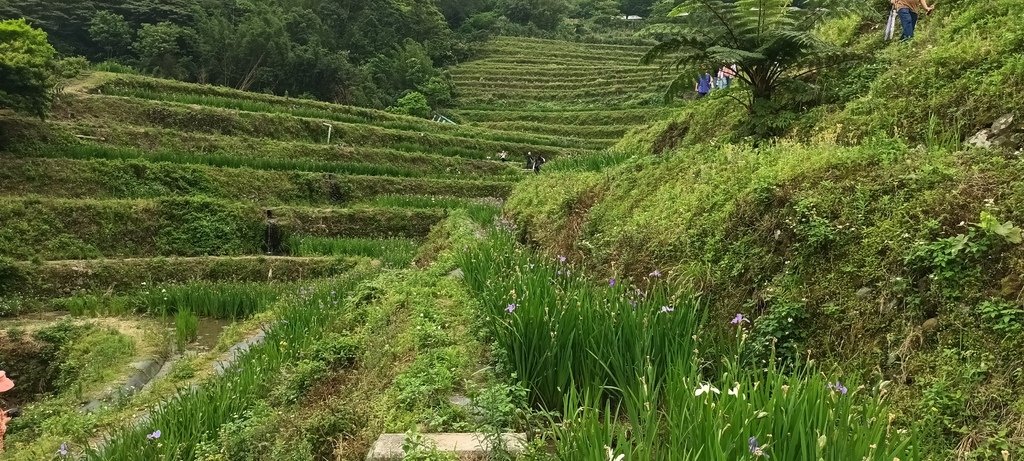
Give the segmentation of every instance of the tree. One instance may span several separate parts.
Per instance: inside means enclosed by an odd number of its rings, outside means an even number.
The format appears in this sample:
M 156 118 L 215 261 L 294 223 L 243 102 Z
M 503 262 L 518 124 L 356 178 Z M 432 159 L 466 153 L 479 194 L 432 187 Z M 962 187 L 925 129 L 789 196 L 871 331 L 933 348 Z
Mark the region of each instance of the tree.
M 95 44 L 103 50 L 106 58 L 111 58 L 124 55 L 129 49 L 132 39 L 132 28 L 123 16 L 107 11 L 100 11 L 91 20 L 88 31 L 90 37 Z
M 608 23 L 608 20 L 620 15 L 619 3 L 615 0 L 581 0 L 575 7 L 574 17 L 582 19 L 593 19 L 599 22 Z
M 568 3 L 564 0 L 498 0 L 496 9 L 511 21 L 520 24 L 532 24 L 543 30 L 552 30 L 560 24 L 570 9 Z
M 134 46 L 142 68 L 162 77 L 178 78 L 183 74 L 182 63 L 184 52 L 181 42 L 185 39 L 186 32 L 180 27 L 167 21 L 156 24 L 146 24 L 139 30 L 137 40 Z
M 20 111 L 29 112 L 42 118 L 48 111 L 52 98 L 51 90 L 54 84 L 55 59 L 56 51 L 48 41 L 45 31 L 33 28 L 23 19 L 0 21 L 0 106 Z
M 653 6 L 655 4 L 655 0 L 621 0 L 620 4 L 621 4 L 620 8 L 624 14 L 646 16 L 650 14 Z
M 642 62 L 649 64 L 663 57 L 672 57 L 667 66 L 682 71 L 669 88 L 666 99 L 670 100 L 678 93 L 691 87 L 697 74 L 705 72 L 714 72 L 721 67 L 735 64 L 738 68 L 737 78 L 750 89 L 749 97 L 744 103 L 751 114 L 762 116 L 774 110 L 773 101 L 781 88 L 800 83 L 801 79 L 826 67 L 850 61 L 855 55 L 817 38 L 813 30 L 825 19 L 852 12 L 855 0 L 809 0 L 801 2 L 802 7 L 793 7 L 793 0 L 685 0 L 668 14 L 675 22 L 653 26 L 649 32 L 660 36 L 660 43 L 649 50 Z
M 439 9 L 446 19 L 452 28 L 458 28 L 470 17 L 484 10 L 485 4 L 484 0 L 438 0 L 437 4 Z

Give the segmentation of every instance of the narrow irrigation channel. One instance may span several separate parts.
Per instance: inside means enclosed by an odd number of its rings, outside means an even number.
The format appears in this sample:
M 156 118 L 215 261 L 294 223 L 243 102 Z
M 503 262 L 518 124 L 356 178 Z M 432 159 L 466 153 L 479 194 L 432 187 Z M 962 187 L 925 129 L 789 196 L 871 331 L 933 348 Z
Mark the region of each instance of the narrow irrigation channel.
M 515 243 L 511 234 L 496 230 L 488 240 L 463 254 L 459 262 L 471 291 L 479 298 L 490 337 L 512 385 L 525 389 L 528 408 L 559 414 L 547 429 L 534 432 L 548 435 L 553 458 L 580 460 L 734 460 L 764 458 L 786 460 L 920 460 L 917 441 L 911 430 L 891 426 L 883 383 L 862 383 L 838 370 L 820 370 L 812 363 L 785 361 L 751 343 L 748 321 L 742 312 L 719 323 L 707 316 L 706 303 L 655 269 L 643 280 L 631 281 L 612 279 L 594 283 L 564 257 L 544 258 Z
M 324 329 L 337 321 L 341 314 L 337 308 L 341 299 L 372 271 L 364 268 L 335 279 L 312 283 L 300 290 L 298 294 L 279 303 L 280 310 L 273 325 L 248 338 L 229 350 L 228 355 L 215 363 L 215 377 L 200 385 L 184 390 L 154 408 L 145 418 L 126 425 L 101 444 L 86 451 L 86 460 L 198 459 L 208 437 L 249 409 L 254 404 L 274 391 L 277 381 L 268 378 L 278 375 L 283 365 L 311 353 L 322 341 Z M 332 352 L 333 362 L 344 361 L 346 354 L 343 347 Z

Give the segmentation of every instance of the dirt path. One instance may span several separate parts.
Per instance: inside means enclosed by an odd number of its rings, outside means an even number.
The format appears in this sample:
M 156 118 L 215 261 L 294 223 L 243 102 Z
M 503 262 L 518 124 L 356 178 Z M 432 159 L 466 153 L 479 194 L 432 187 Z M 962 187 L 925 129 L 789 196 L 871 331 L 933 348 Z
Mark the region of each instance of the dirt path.
M 106 72 L 90 72 L 69 81 L 63 88 L 64 93 L 77 94 L 87 94 L 96 88 L 114 78 L 117 74 Z

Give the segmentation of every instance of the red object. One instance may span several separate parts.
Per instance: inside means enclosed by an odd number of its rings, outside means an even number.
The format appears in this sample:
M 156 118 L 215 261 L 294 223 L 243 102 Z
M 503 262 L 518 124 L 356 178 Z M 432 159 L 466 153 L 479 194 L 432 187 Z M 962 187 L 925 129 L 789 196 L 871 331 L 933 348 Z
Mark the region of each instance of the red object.
M 9 379 L 4 371 L 0 371 L 0 392 L 6 392 L 12 389 L 15 385 L 13 381 Z

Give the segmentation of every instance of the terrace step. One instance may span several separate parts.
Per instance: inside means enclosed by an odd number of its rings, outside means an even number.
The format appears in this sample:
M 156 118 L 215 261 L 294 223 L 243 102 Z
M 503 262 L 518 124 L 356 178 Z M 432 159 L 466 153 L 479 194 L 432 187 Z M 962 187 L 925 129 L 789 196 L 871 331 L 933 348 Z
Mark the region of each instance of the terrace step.
M 18 283 L 11 292 L 30 297 L 61 297 L 93 292 L 119 293 L 137 290 L 146 285 L 184 283 L 199 280 L 215 282 L 267 282 L 305 280 L 330 277 L 342 274 L 358 265 L 358 259 L 339 257 L 284 257 L 246 256 L 232 257 L 210 256 L 187 258 L 137 258 L 51 261 L 39 263 L 27 262 L 16 262 L 11 267 Z
M 438 451 L 455 454 L 461 460 L 485 460 L 489 458 L 492 448 L 485 440 L 485 435 L 481 433 L 431 433 L 421 435 L 427 443 L 435 445 Z M 374 444 L 366 459 L 368 461 L 396 461 L 404 459 L 405 455 L 403 447 L 407 439 L 407 434 L 390 433 L 392 434 L 382 434 Z M 504 433 L 502 437 L 508 451 L 513 454 L 521 454 L 525 448 L 525 434 L 519 433 Z
M 332 127 L 332 143 L 363 147 L 390 148 L 428 153 L 440 150 L 454 150 L 469 158 L 483 159 L 501 150 L 540 152 L 549 155 L 568 154 L 583 150 L 587 146 L 576 146 L 579 142 L 553 137 L 523 137 L 471 127 L 439 128 L 436 132 L 411 131 L 374 125 L 340 122 L 327 119 L 305 117 L 282 113 L 253 112 L 195 105 L 115 96 L 90 95 L 65 98 L 55 112 L 55 119 L 76 124 L 105 124 L 116 123 L 148 128 L 161 128 L 217 135 L 250 137 L 265 140 L 292 141 L 313 143 L 326 141 L 328 130 L 325 123 Z
M 243 136 L 232 136 L 185 132 L 170 129 L 137 127 L 126 125 L 96 125 L 51 121 L 46 125 L 33 126 L 31 132 L 51 134 L 62 130 L 67 133 L 65 138 L 61 138 L 59 144 L 70 144 L 73 137 L 82 136 L 94 140 L 87 145 L 109 148 L 128 148 L 148 152 L 147 158 L 155 157 L 159 160 L 169 152 L 177 152 L 198 157 L 213 155 L 266 162 L 279 161 L 361 163 L 369 165 L 386 165 L 391 168 L 421 170 L 433 174 L 448 175 L 497 176 L 510 174 L 502 165 L 492 161 L 447 155 L 442 151 L 428 153 L 403 151 L 387 148 L 362 147 L 255 139 Z M 388 173 L 374 171 L 369 173 L 378 176 Z M 196 163 L 212 164 L 203 159 Z M 20 131 L 29 131 L 19 126 Z M 10 132 L 18 132 L 15 127 Z
M 144 158 L 124 159 L 94 159 L 60 158 L 61 151 L 41 150 L 9 155 L 0 152 L 0 195 L 33 195 L 59 198 L 136 199 L 196 195 L 247 203 L 282 205 L 336 205 L 388 195 L 455 196 L 470 198 L 504 198 L 510 193 L 513 183 L 506 181 L 484 181 L 471 176 L 460 179 L 415 178 L 338 174 L 331 172 L 308 172 L 298 169 L 265 169 L 201 164 L 202 156 L 174 158 L 174 162 L 154 162 Z M 54 188 L 52 184 L 62 184 L 61 188 Z
M 15 259 L 33 259 L 52 260 L 110 257 L 237 256 L 260 254 L 264 252 L 280 253 L 275 236 L 304 236 L 350 238 L 417 238 L 426 236 L 434 226 L 447 216 L 447 209 L 360 206 L 351 208 L 265 207 L 245 203 L 197 197 L 175 197 L 151 200 L 104 200 L 27 197 L 9 197 L 0 195 L 0 254 Z

